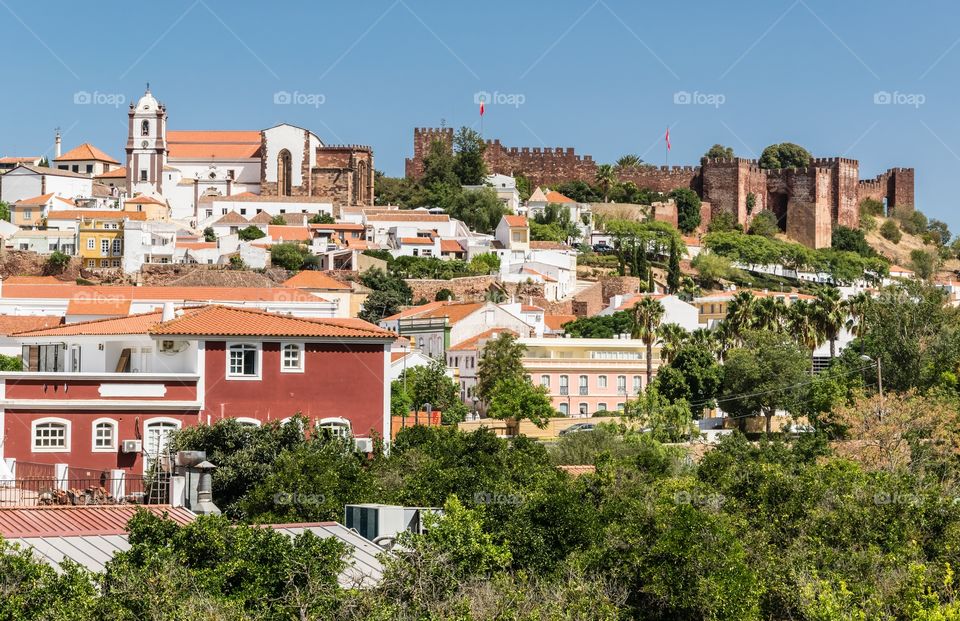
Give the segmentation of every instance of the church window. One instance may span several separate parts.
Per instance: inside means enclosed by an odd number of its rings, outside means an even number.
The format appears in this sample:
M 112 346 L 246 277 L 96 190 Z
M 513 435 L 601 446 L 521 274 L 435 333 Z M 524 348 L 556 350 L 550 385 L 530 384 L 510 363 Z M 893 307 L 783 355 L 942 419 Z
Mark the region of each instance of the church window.
M 144 169 L 140 171 L 140 181 L 145 183 L 148 179 L 148 171 Z
M 278 196 L 289 196 L 291 192 L 292 160 L 291 153 L 285 149 L 280 151 L 278 156 L 277 187 Z
M 150 126 L 149 121 L 145 120 L 141 122 L 141 135 L 144 136 L 149 136 L 150 134 Z

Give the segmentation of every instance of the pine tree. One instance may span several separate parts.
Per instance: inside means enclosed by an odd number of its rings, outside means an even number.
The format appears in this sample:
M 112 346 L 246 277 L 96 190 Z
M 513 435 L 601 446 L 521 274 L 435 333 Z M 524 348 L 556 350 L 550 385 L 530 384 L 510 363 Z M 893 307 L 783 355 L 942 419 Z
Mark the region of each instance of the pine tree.
M 681 279 L 681 275 L 679 255 L 676 239 L 672 237 L 671 241 L 667 279 L 667 287 L 670 293 L 674 294 L 679 290 Z

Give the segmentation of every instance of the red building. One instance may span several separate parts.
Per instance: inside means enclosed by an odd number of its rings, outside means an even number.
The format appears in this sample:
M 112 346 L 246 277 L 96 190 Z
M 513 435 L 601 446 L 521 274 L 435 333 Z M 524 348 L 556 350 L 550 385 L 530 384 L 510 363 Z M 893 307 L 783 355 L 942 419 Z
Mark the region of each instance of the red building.
M 208 424 L 229 416 L 251 426 L 302 414 L 316 424 L 353 437 L 361 448 L 372 447 L 372 437 L 390 438 L 389 376 L 391 333 L 358 319 L 307 319 L 242 308 L 208 306 L 175 312 L 170 304 L 161 312 L 69 324 L 14 335 L 22 343 L 25 372 L 0 372 L 3 388 L 0 417 L 2 457 L 24 462 L 68 464 L 72 467 L 103 470 L 120 468 L 137 474 L 164 449 L 169 432 L 187 425 Z

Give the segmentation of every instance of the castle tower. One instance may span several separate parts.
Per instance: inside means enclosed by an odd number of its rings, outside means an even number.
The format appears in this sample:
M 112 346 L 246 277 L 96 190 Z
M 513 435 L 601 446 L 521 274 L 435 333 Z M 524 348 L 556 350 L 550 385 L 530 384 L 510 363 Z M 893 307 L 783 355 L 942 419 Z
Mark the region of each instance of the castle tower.
M 129 110 L 128 138 L 126 146 L 127 183 L 131 194 L 140 193 L 162 194 L 162 171 L 167 159 L 166 134 L 166 109 L 153 97 L 148 85 L 144 94 L 135 105 L 131 102 Z

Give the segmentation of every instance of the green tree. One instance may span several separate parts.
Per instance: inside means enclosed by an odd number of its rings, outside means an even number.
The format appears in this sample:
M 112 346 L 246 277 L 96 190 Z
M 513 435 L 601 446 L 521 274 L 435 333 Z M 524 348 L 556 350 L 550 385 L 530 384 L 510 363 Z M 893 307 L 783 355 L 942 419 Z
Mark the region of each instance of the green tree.
M 846 306 L 838 289 L 834 287 L 822 287 L 817 290 L 816 298 L 813 303 L 812 308 L 813 317 L 818 329 L 830 343 L 830 355 L 832 359 L 836 356 L 836 341 L 842 328 L 844 327 L 848 314 Z
M 409 395 L 413 408 L 419 410 L 424 404 L 429 403 L 433 410 L 441 411 L 444 424 L 454 424 L 464 420 L 467 410 L 460 398 L 458 385 L 447 375 L 447 368 L 441 361 L 435 360 L 431 364 L 415 366 L 404 371 L 399 379 L 394 381 L 394 388 L 399 384 L 400 389 Z
M 494 190 L 488 186 L 477 190 L 460 192 L 453 197 L 447 209 L 449 215 L 462 221 L 473 231 L 490 234 L 494 231 L 502 216 L 508 213 L 506 206 L 498 199 Z
M 681 272 L 679 254 L 676 241 L 671 238 L 670 247 L 670 251 L 668 260 L 667 283 L 667 287 L 670 293 L 675 294 L 679 291 L 681 282 Z
M 759 160 L 759 167 L 767 169 L 775 169 L 804 168 L 810 165 L 812 158 L 811 154 L 807 150 L 800 146 L 793 143 L 780 143 L 768 146 L 763 151 Z
M 659 368 L 655 380 L 659 393 L 670 402 L 684 401 L 689 404 L 693 416 L 698 419 L 705 408 L 712 407 L 721 387 L 723 376 L 723 369 L 717 362 L 710 350 L 700 345 L 686 344 L 677 349 L 669 363 Z
M 690 335 L 689 331 L 677 323 L 662 323 L 657 330 L 657 336 L 661 346 L 660 356 L 662 361 L 669 364 L 673 359 L 676 353 L 686 342 Z
M 524 377 L 507 377 L 496 381 L 492 390 L 487 393 L 487 399 L 489 403 L 487 414 L 490 418 L 500 419 L 529 420 L 541 428 L 545 428 L 549 422 L 550 418 L 557 415 L 545 387 L 541 386 L 535 386 Z
M 441 288 L 443 289 L 438 290 L 435 296 L 435 301 L 450 301 L 454 300 L 455 296 L 451 290 L 446 288 Z
M 710 159 L 732 159 L 735 157 L 733 148 L 724 146 L 719 144 L 714 144 L 703 156 Z
M 262 230 L 254 225 L 250 225 L 239 231 L 238 236 L 241 241 L 251 241 L 265 237 L 266 233 Z
M 309 253 L 301 243 L 286 242 L 270 245 L 270 254 L 271 264 L 277 267 L 281 267 L 288 270 L 297 270 L 301 269 Z
M 486 148 L 486 144 L 481 135 L 471 128 L 464 126 L 459 129 L 454 137 L 454 147 L 455 155 L 454 170 L 461 185 L 479 185 L 483 183 L 487 174 L 487 169 L 483 156 Z
M 884 211 L 884 205 L 882 201 L 867 197 L 860 202 L 859 208 L 861 216 L 865 215 L 874 216 L 882 216 L 886 215 Z
M 313 215 L 309 220 L 309 224 L 335 224 L 336 222 L 335 218 L 331 215 L 325 212 L 319 212 Z
M 474 255 L 469 262 L 468 269 L 475 274 L 491 274 L 498 273 L 500 268 L 500 258 L 494 253 L 487 252 Z
M 639 167 L 639 166 L 643 165 L 643 160 L 639 155 L 633 154 L 626 154 L 617 159 L 614 167 L 618 170 L 627 170 Z
M 743 228 L 734 214 L 726 211 L 722 211 L 711 218 L 707 228 L 709 232 L 728 232 L 735 231 L 742 232 Z
M 646 391 L 627 401 L 624 406 L 624 417 L 636 423 L 649 432 L 654 439 L 660 442 L 677 442 L 689 440 L 690 436 L 696 433 L 695 425 L 691 417 L 690 405 L 684 400 L 671 401 L 659 392 L 659 385 L 655 382 L 648 386 Z
M 216 235 L 213 227 L 207 227 L 203 230 L 204 242 L 216 242 Z
M 701 199 L 691 188 L 679 188 L 670 192 L 668 196 L 674 199 L 676 203 L 678 215 L 678 228 L 685 234 L 689 235 L 699 227 L 701 223 Z
M 363 303 L 363 309 L 357 314 L 359 318 L 374 324 L 378 324 L 383 319 L 398 313 L 402 310 L 402 307 L 410 304 L 411 300 L 399 292 L 392 290 L 375 290 L 368 295 Z
M 710 252 L 700 252 L 691 262 L 691 266 L 697 270 L 699 283 L 705 288 L 714 288 L 720 285 L 721 281 L 733 279 L 739 272 L 733 266 L 732 261 L 728 258 L 718 254 Z
M 610 190 L 616 182 L 616 174 L 612 165 L 606 164 L 602 164 L 597 167 L 594 181 L 598 188 L 603 198 L 604 203 L 609 201 Z
M 653 297 L 644 297 L 635 304 L 631 310 L 633 322 L 632 337 L 642 340 L 646 346 L 646 385 L 649 386 L 652 380 L 653 345 L 657 338 L 657 330 L 663 317 L 665 310 L 661 302 Z
M 508 332 L 501 332 L 497 337 L 488 340 L 479 359 L 477 378 L 476 394 L 482 399 L 489 403 L 492 397 L 495 386 L 500 380 L 515 379 L 524 379 L 524 369 L 522 360 L 526 347 L 518 342 L 515 336 Z
M 9 204 L 0 200 L 0 220 L 11 222 L 11 212 Z
M 854 252 L 862 256 L 869 257 L 876 257 L 878 253 L 866 242 L 864 231 L 860 229 L 853 229 L 840 225 L 836 225 L 833 229 L 831 241 L 831 247 L 836 250 Z
M 439 139 L 433 141 L 429 146 L 427 154 L 424 158 L 423 165 L 424 165 L 421 183 L 425 188 L 433 188 L 440 186 L 459 189 L 460 182 L 456 172 L 456 161 L 450 145 Z
M 935 252 L 917 248 L 911 251 L 910 256 L 910 266 L 919 278 L 926 281 L 930 281 L 936 274 L 940 266 L 939 255 Z
M 722 409 L 731 415 L 740 417 L 761 414 L 766 418 L 766 432 L 770 434 L 772 417 L 778 410 L 794 408 L 798 390 L 808 376 L 808 358 L 787 335 L 760 331 L 751 331 L 744 334 L 744 346 L 728 351 L 724 362 L 724 375 L 719 404 Z
M 765 210 L 756 214 L 750 221 L 749 234 L 769 238 L 773 238 L 781 231 L 776 216 L 770 210 Z
M 614 338 L 615 335 L 632 333 L 633 327 L 633 321 L 630 313 L 623 311 L 618 311 L 610 315 L 597 315 L 590 317 L 579 318 L 562 326 L 566 334 L 573 338 L 603 338 L 607 339 Z
M 902 234 L 895 221 L 891 219 L 886 219 L 880 228 L 880 233 L 882 237 L 898 245 L 902 237 Z
M 283 215 L 279 214 L 272 217 L 269 224 L 279 226 L 283 226 L 287 225 L 287 222 Z
M 69 264 L 71 259 L 69 255 L 59 250 L 57 250 L 51 253 L 46 262 L 46 271 L 53 273 L 62 273 Z

